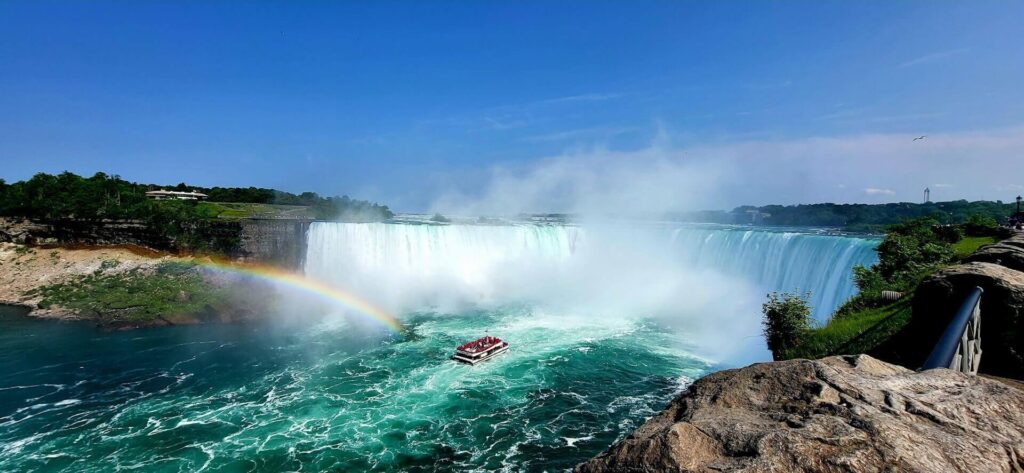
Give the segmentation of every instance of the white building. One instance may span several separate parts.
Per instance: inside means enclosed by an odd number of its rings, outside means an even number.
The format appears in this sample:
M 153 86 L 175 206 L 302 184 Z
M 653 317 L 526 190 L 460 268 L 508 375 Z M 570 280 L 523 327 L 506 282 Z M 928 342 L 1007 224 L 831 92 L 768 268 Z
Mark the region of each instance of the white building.
M 193 191 L 188 192 L 176 191 L 171 191 L 160 189 L 162 190 L 146 191 L 146 196 L 151 199 L 158 200 L 205 200 L 208 196 L 205 194 Z

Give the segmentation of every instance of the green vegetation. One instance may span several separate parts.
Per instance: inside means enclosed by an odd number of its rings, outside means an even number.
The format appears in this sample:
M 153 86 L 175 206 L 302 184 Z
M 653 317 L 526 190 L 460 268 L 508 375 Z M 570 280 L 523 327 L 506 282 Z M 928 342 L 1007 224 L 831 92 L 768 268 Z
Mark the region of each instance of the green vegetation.
M 1014 211 L 1014 204 L 1001 202 L 959 200 L 946 202 L 870 204 L 838 204 L 828 203 L 786 206 L 778 205 L 737 207 L 731 211 L 703 211 L 673 216 L 685 220 L 715 223 L 756 223 L 766 225 L 839 227 L 849 231 L 882 233 L 886 226 L 896 224 L 910 219 L 929 218 L 941 224 L 960 224 L 968 222 L 969 218 L 981 219 L 988 229 L 997 222 L 1004 222 Z
M 0 179 L 0 216 L 25 218 L 44 221 L 84 221 L 131 220 L 144 222 L 154 233 L 168 238 L 176 249 L 195 251 L 225 253 L 237 246 L 239 228 L 220 224 L 217 220 L 250 217 L 288 217 L 351 221 L 378 221 L 393 217 L 388 207 L 347 197 L 323 197 L 311 192 L 298 195 L 269 189 L 253 188 L 198 188 L 180 184 L 172 188 L 178 190 L 196 190 L 209 194 L 211 202 L 176 200 L 155 201 L 147 198 L 145 192 L 162 187 L 128 182 L 119 177 L 99 173 L 87 178 L 66 172 L 57 175 L 37 174 L 30 179 L 9 184 Z M 240 199 L 240 203 L 224 203 L 220 199 Z
M 780 298 L 772 293 L 765 305 L 765 332 L 768 345 L 776 359 L 813 358 L 839 354 L 862 353 L 877 353 L 881 346 L 907 325 L 911 315 L 910 298 L 920 282 L 939 269 L 963 259 L 983 245 L 995 242 L 998 228 L 993 219 L 983 215 L 968 216 L 963 225 L 943 225 L 929 217 L 909 219 L 895 225 L 888 226 L 886 236 L 878 248 L 879 263 L 869 268 L 858 266 L 853 269 L 858 294 L 841 306 L 827 324 L 812 328 L 808 314 L 805 329 L 800 321 L 786 321 L 788 333 L 798 334 L 790 337 L 791 342 L 781 344 L 769 337 L 769 317 L 788 320 L 799 315 L 779 315 Z M 883 291 L 892 291 L 904 294 L 898 301 L 883 298 Z M 783 300 L 790 306 L 799 306 L 799 302 Z
M 875 308 L 870 308 L 838 314 L 823 326 L 811 329 L 805 333 L 800 344 L 793 347 L 784 353 L 785 359 L 800 358 L 814 359 L 837 354 L 872 353 L 904 327 L 908 321 L 911 313 L 909 299 L 904 299 L 895 303 Z
M 443 215 L 439 213 L 435 213 L 431 218 L 430 220 L 433 222 L 442 223 L 447 223 L 451 222 L 451 220 Z
M 286 205 L 306 207 L 315 218 L 364 221 L 390 219 L 394 214 L 385 206 L 344 196 L 338 197 L 322 197 L 312 192 L 297 194 L 262 188 L 206 188 L 190 186 L 183 183 L 170 187 L 132 183 L 115 176 L 97 173 L 88 179 L 65 171 L 58 175 L 39 173 L 28 180 L 8 184 L 0 179 L 0 216 L 13 216 L 47 220 L 64 219 L 98 220 L 103 219 L 125 219 L 144 220 L 159 219 L 163 213 L 178 217 L 184 214 L 194 218 L 211 218 L 223 213 L 217 208 L 191 201 L 153 201 L 146 198 L 146 191 L 162 188 L 183 191 L 195 190 L 209 195 L 209 202 L 230 202 L 248 204 Z
M 953 249 L 958 259 L 963 259 L 969 256 L 979 249 L 982 246 L 994 243 L 998 241 L 996 237 L 990 236 L 983 236 L 979 237 L 965 237 L 953 245 Z
M 998 230 L 999 225 L 996 219 L 989 215 L 974 214 L 969 217 L 963 225 L 965 233 L 970 236 L 985 236 L 995 234 Z
M 806 336 L 811 327 L 811 310 L 806 300 L 806 296 L 793 293 L 774 293 L 768 294 L 768 301 L 763 304 L 763 332 L 768 346 L 776 360 L 787 359 L 791 357 L 790 352 L 803 344 Z
M 357 221 L 357 222 L 386 220 L 393 217 L 393 213 L 385 206 L 361 200 L 352 199 L 348 196 L 332 197 L 323 197 L 313 192 L 305 192 L 297 194 L 272 189 L 251 187 L 245 188 L 231 188 L 217 187 L 207 188 L 192 186 L 182 183 L 167 189 L 181 191 L 195 190 L 208 195 L 208 202 L 213 203 L 256 204 L 256 205 L 226 212 L 223 216 L 228 218 L 261 217 L 279 218 L 282 212 L 291 217 L 291 212 L 299 214 L 299 218 L 314 218 L 324 220 Z M 293 207 L 303 207 L 306 211 L 300 212 Z M 146 186 L 152 188 L 157 186 Z
M 185 263 L 164 262 L 152 270 L 134 269 L 118 273 L 113 273 L 106 271 L 120 265 L 115 259 L 104 262 L 96 272 L 62 284 L 52 284 L 29 291 L 28 296 L 42 296 L 42 301 L 38 304 L 42 309 L 56 306 L 73 310 L 87 316 L 92 316 L 105 323 L 132 322 L 147 322 L 173 315 L 194 315 L 208 312 L 222 300 L 224 295 L 220 289 L 207 283 L 194 265 Z
M 206 207 L 219 218 L 224 219 L 259 218 L 280 218 L 313 219 L 317 216 L 312 208 L 304 206 L 284 205 L 252 203 L 207 202 L 199 203 L 199 206 Z

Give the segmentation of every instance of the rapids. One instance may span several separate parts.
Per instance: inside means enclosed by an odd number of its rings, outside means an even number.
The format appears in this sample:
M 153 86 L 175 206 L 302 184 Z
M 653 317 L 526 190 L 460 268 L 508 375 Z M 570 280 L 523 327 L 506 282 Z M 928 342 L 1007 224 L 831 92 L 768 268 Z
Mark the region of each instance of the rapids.
M 779 231 L 739 227 L 656 225 L 641 230 L 550 225 L 425 225 L 316 223 L 307 234 L 306 274 L 342 286 L 397 314 L 407 329 L 398 335 L 341 308 L 293 300 L 267 323 L 171 327 L 107 333 L 81 323 L 60 323 L 26 318 L 15 309 L 0 307 L 0 471 L 61 471 L 96 472 L 129 469 L 152 471 L 546 471 L 563 471 L 594 455 L 638 426 L 695 378 L 730 365 L 692 343 L 693 330 L 759 332 L 757 306 L 769 290 L 810 290 L 819 319 L 854 292 L 849 274 L 853 264 L 872 264 L 876 240 L 799 230 Z M 510 352 L 471 368 L 448 360 L 454 347 L 487 331 L 511 342 Z M 734 306 L 717 304 L 721 299 L 749 299 L 753 304 Z M 728 318 L 736 306 L 749 314 Z

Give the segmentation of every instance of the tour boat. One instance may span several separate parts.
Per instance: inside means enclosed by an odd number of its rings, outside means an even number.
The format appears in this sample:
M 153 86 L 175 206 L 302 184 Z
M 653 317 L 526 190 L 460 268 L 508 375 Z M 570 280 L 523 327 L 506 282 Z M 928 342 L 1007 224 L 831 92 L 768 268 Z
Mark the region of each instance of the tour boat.
M 457 347 L 456 352 L 452 359 L 464 363 L 473 365 L 491 358 L 509 349 L 509 344 L 496 337 L 489 336 L 485 336 L 476 340 L 464 344 Z

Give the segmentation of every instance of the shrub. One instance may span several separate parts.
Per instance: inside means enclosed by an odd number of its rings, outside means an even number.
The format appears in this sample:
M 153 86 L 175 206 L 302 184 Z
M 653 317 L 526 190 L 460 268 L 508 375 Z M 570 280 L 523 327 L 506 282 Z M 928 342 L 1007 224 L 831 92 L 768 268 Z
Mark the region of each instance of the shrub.
M 973 214 L 967 220 L 964 224 L 964 228 L 967 234 L 971 236 L 992 236 L 997 234 L 999 229 L 998 222 L 989 215 Z
M 807 335 L 811 328 L 811 309 L 807 301 L 809 294 L 785 293 L 774 292 L 767 295 L 768 299 L 763 305 L 763 332 L 769 349 L 772 353 L 775 360 L 787 359 L 786 352 L 796 348 Z

